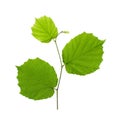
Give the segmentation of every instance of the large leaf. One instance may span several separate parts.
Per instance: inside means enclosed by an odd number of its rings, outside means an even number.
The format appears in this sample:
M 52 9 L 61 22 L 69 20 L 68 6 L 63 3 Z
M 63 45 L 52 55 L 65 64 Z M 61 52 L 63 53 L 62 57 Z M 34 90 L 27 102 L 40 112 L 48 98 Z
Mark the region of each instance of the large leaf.
M 53 67 L 51 66 L 46 62 L 38 58 L 34 59 L 30 59 L 22 65 L 21 66 L 17 66 L 18 71 L 18 75 L 17 77 L 19 82 L 18 84 L 21 90 L 20 93 L 25 96 L 31 99 L 37 100 L 42 99 L 44 99 L 50 97 L 54 94 L 54 88 L 57 84 L 57 77 L 56 72 L 55 72 Z
M 104 42 L 104 40 L 100 40 L 92 34 L 83 32 L 85 33 L 83 33 L 81 34 L 72 39 L 71 40 L 69 43 L 67 43 L 62 52 L 63 61 L 65 65 L 65 67 L 68 73 L 83 75 L 85 75 L 91 73 L 95 71 L 99 68 L 100 63 L 102 62 L 103 48 L 102 46 Z
M 49 42 L 53 39 L 57 37 L 58 33 L 58 31 L 53 21 L 50 17 L 44 16 L 42 17 L 41 17 L 37 19 L 36 19 L 35 23 L 32 28 L 32 35 L 37 39 L 42 42 L 48 43 Z

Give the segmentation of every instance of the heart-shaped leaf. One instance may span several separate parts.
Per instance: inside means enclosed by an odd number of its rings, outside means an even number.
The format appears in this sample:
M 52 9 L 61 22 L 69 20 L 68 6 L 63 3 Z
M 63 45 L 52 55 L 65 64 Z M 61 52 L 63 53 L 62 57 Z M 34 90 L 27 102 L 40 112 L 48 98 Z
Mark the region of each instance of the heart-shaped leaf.
M 104 42 L 104 40 L 100 40 L 92 34 L 83 32 L 85 33 L 83 33 L 81 34 L 72 39 L 71 40 L 69 43 L 67 43 L 62 52 L 62 56 L 65 67 L 68 73 L 83 75 L 85 75 L 91 73 L 95 71 L 99 68 L 100 63 L 102 62 L 103 48 L 102 46 Z
M 37 100 L 44 99 L 50 97 L 54 94 L 54 88 L 57 84 L 57 80 L 58 81 L 56 73 L 53 67 L 49 64 L 46 62 L 38 58 L 34 59 L 30 59 L 22 65 L 21 66 L 17 66 L 18 71 L 18 75 L 17 77 L 19 82 L 18 84 L 21 90 L 20 93 L 25 96 L 31 99 Z
M 57 37 L 58 33 L 57 27 L 55 25 L 53 21 L 50 17 L 44 16 L 42 17 L 41 17 L 37 19 L 36 19 L 35 23 L 31 29 L 32 29 L 32 35 L 37 39 L 42 42 L 48 43 L 49 42 L 53 39 Z

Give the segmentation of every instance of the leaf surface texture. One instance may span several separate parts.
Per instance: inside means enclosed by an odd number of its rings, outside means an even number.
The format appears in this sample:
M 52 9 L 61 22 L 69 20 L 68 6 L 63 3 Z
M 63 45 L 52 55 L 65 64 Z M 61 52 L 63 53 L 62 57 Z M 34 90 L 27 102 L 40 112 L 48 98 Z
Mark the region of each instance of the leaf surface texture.
M 58 33 L 57 27 L 55 25 L 53 21 L 50 17 L 44 16 L 43 17 L 37 18 L 36 19 L 35 23 L 31 29 L 32 29 L 32 35 L 37 39 L 42 42 L 47 43 L 51 41 L 53 39 L 57 37 Z
M 68 73 L 76 74 L 81 75 L 85 75 L 91 73 L 95 71 L 99 68 L 99 66 L 102 61 L 103 50 L 103 46 L 104 40 L 100 40 L 92 34 L 90 33 L 85 33 L 85 32 L 79 35 L 78 35 L 72 39 L 71 39 L 69 43 L 68 42 L 64 48 L 63 47 L 62 55 L 63 61 L 65 65 L 65 67 Z
M 58 79 L 57 80 L 57 76 L 56 73 L 54 69 L 51 65 L 44 61 L 38 58 L 34 59 L 30 59 L 22 65 L 21 66 L 17 66 L 18 71 L 18 75 L 17 77 L 19 82 L 18 84 L 21 90 L 20 93 L 25 96 L 31 99 L 38 100 L 47 98 L 51 97 L 54 93 L 54 87 L 56 87 Z

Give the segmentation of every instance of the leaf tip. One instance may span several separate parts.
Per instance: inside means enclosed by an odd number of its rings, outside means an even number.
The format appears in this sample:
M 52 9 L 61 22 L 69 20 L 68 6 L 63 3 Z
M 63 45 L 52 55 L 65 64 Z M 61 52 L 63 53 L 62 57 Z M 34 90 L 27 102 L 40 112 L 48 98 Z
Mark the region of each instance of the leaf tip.
M 14 66 L 18 69 L 21 67 L 19 66 Z
M 106 41 L 106 39 L 102 40 L 103 42 L 104 44 Z

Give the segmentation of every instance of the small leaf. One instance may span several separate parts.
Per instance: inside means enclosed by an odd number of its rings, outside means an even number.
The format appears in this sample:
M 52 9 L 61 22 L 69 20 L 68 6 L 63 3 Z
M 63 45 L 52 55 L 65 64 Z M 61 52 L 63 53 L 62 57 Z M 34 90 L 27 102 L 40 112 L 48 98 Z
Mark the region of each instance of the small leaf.
M 69 34 L 69 31 L 62 31 L 62 33 Z
M 19 82 L 18 84 L 21 90 L 20 92 L 22 95 L 27 97 L 31 99 L 38 100 L 47 98 L 51 97 L 54 93 L 54 88 L 57 84 L 57 80 L 58 81 L 56 73 L 53 67 L 49 64 L 46 62 L 38 58 L 34 59 L 30 59 L 22 65 L 21 66 L 17 66 L 18 71 L 18 75 L 17 77 Z
M 37 39 L 42 42 L 48 43 L 49 42 L 53 39 L 57 37 L 58 33 L 57 27 L 55 25 L 53 21 L 50 17 L 44 16 L 42 17 L 41 17 L 37 19 L 36 19 L 35 23 L 31 29 L 32 29 L 32 35 Z
M 72 39 L 69 43 L 67 43 L 62 52 L 62 56 L 65 67 L 68 73 L 76 74 L 81 75 L 85 75 L 91 73 L 95 71 L 99 68 L 100 63 L 102 62 L 103 48 L 102 46 L 104 42 L 104 40 L 100 40 L 92 34 L 86 33 L 85 32 L 81 34 Z

